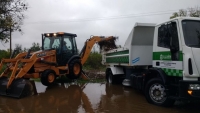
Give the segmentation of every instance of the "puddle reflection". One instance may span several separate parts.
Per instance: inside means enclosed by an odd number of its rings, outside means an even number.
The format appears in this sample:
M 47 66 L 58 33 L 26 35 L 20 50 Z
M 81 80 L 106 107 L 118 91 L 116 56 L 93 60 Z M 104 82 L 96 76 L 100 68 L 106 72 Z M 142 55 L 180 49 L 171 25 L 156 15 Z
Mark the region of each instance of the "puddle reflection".
M 127 88 L 120 85 L 113 85 L 96 83 L 80 84 L 58 84 L 54 86 L 50 87 L 45 87 L 40 84 L 42 83 L 36 83 L 37 91 L 40 92 L 36 95 L 28 97 L 21 99 L 16 99 L 4 97 L 0 97 L 0 113 L 78 113 L 76 112 L 83 113 L 100 113 L 98 112 L 105 113 L 132 113 L 130 112 L 139 113 L 170 113 L 168 112 L 175 113 L 192 113 L 199 112 L 200 110 L 197 106 L 197 104 L 180 104 L 170 108 L 166 108 L 152 105 L 146 102 L 145 98 L 144 98 L 143 94 L 130 88 Z

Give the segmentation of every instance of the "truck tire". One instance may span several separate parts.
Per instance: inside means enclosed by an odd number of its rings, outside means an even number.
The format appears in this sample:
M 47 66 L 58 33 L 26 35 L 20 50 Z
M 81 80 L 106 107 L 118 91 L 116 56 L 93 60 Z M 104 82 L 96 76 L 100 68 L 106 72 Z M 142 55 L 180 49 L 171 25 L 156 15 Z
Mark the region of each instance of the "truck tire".
M 48 69 L 44 71 L 43 71 L 40 78 L 42 84 L 46 86 L 50 86 L 51 85 L 55 82 L 56 76 L 55 72 L 53 70 L 49 69 Z
M 173 105 L 175 101 L 175 100 L 170 99 L 165 90 L 166 90 L 166 87 L 164 85 L 162 80 L 158 78 L 152 78 L 154 79 L 150 79 L 147 83 L 145 89 L 145 94 L 146 100 L 150 103 L 160 106 L 163 106 L 168 107 Z
M 78 79 L 80 77 L 82 69 L 82 65 L 79 59 L 75 59 L 73 60 L 68 64 L 69 68 L 69 74 L 66 76 L 70 79 Z
M 107 70 L 106 77 L 107 83 L 114 84 L 116 84 L 117 83 L 116 78 L 117 77 L 113 75 L 111 70 L 109 70 L 108 72 Z

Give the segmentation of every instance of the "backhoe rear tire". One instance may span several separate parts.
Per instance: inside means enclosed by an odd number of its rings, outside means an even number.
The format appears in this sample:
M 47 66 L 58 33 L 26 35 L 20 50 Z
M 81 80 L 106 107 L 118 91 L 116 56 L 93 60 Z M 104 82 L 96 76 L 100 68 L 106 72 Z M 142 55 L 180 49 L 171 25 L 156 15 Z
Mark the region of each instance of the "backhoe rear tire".
M 46 69 L 48 70 L 43 71 L 40 78 L 42 84 L 46 86 L 50 86 L 50 85 L 54 84 L 56 77 L 56 75 L 54 71 L 50 69 Z
M 73 60 L 68 64 L 69 68 L 69 75 L 66 76 L 70 79 L 78 79 L 80 77 L 82 69 L 82 65 L 79 59 L 75 59 Z

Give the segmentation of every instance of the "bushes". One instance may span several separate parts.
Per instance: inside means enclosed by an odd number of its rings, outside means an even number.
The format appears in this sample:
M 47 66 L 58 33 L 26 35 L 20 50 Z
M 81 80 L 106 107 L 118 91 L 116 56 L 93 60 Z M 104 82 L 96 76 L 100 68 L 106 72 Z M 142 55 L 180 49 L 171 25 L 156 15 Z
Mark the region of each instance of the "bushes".
M 105 66 L 101 64 L 102 56 L 100 53 L 96 52 L 91 52 L 86 62 L 83 66 L 83 69 L 88 70 L 99 70 L 105 67 Z
M 0 50 L 0 62 L 2 58 L 9 58 L 10 54 L 9 52 L 4 50 Z M 4 64 L 0 71 L 0 75 L 6 67 Z
M 10 54 L 9 52 L 4 50 L 0 50 L 0 62 L 2 58 L 9 58 Z

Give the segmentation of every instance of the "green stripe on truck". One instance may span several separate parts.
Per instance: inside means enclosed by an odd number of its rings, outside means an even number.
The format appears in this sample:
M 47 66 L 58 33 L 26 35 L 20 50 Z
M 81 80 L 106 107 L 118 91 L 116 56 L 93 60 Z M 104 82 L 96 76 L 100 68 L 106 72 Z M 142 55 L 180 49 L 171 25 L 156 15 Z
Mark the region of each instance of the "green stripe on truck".
M 182 70 L 172 69 L 164 68 L 160 68 L 169 76 L 173 76 L 182 77 L 183 75 L 183 71 Z
M 166 51 L 164 52 L 153 52 L 153 60 L 162 60 L 171 61 L 171 52 L 170 51 Z M 177 61 L 183 61 L 183 54 L 181 50 L 179 53 L 179 60 Z
M 120 57 L 114 57 L 106 58 L 106 63 L 129 63 L 129 57 L 127 56 L 122 56 Z
M 111 56 L 118 55 L 129 54 L 129 50 L 123 50 L 125 51 L 120 51 L 109 53 L 106 54 L 106 56 Z

